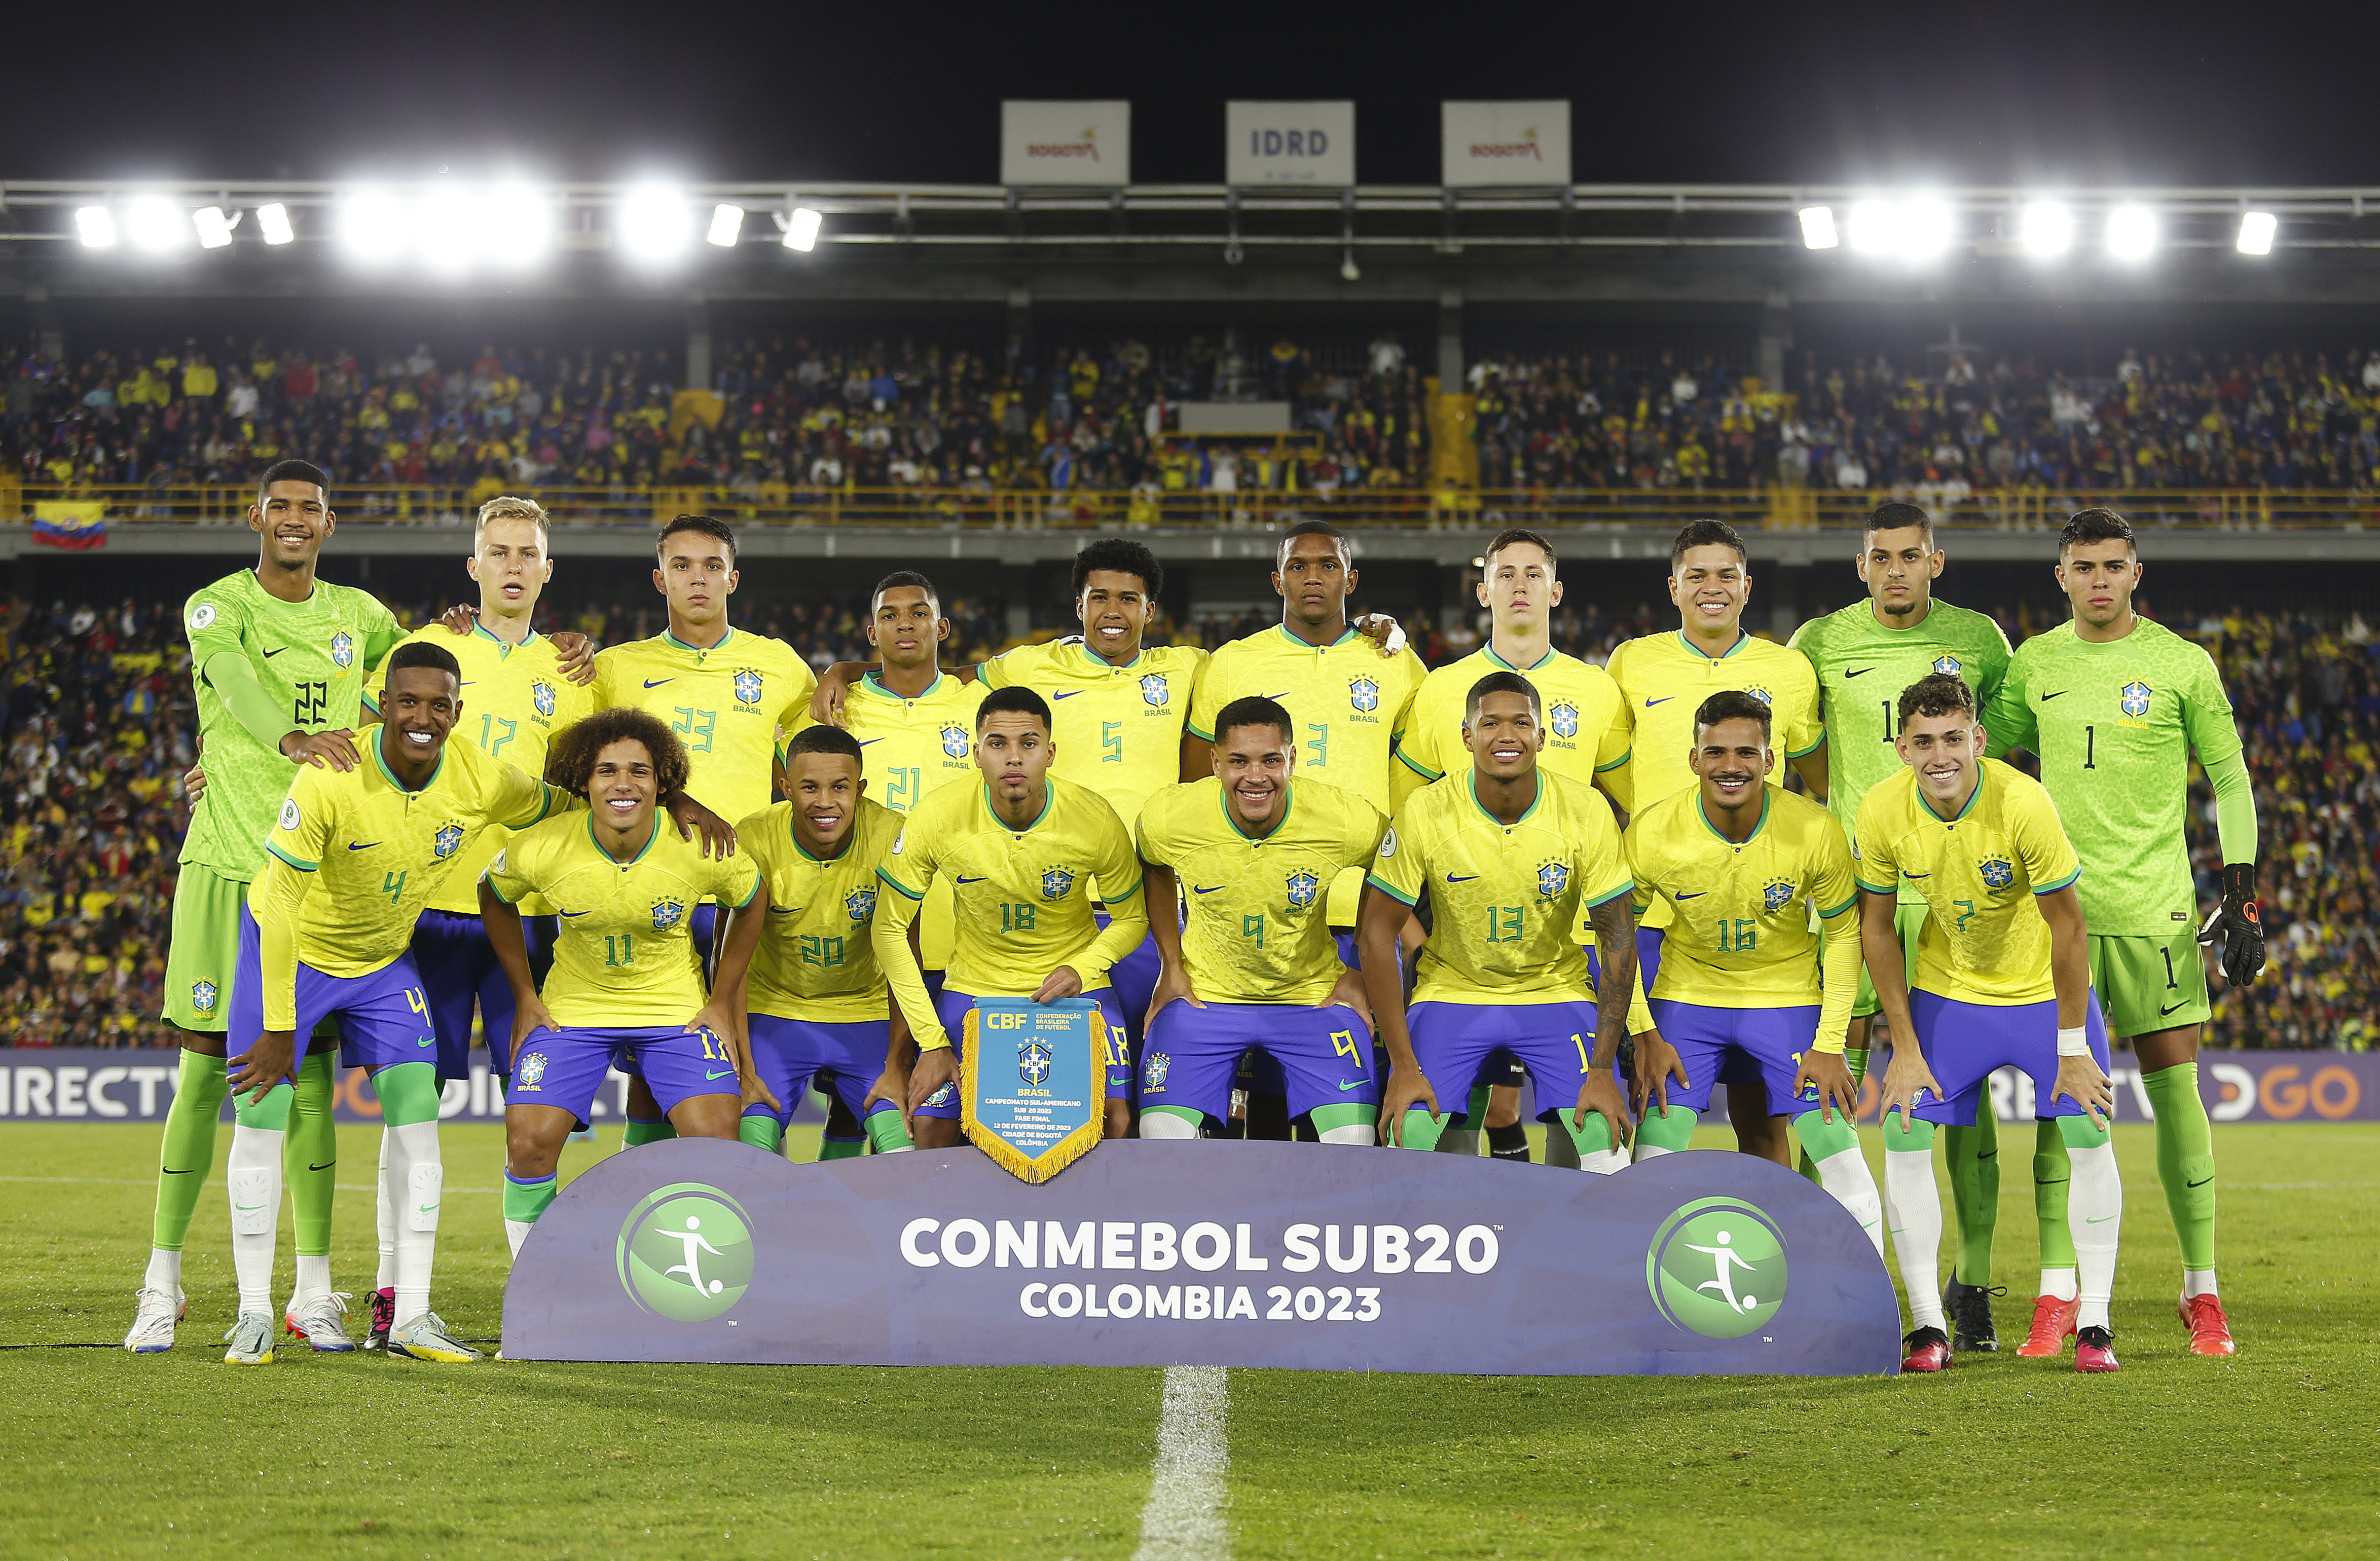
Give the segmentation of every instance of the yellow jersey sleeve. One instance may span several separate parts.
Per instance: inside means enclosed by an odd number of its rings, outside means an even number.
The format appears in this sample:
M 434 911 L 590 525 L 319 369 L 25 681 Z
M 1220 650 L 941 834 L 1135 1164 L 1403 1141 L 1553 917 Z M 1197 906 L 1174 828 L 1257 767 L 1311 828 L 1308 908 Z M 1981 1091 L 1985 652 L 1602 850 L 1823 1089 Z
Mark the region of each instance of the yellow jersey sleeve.
M 492 859 L 482 877 L 497 898 L 509 905 L 516 905 L 527 896 L 534 892 L 534 885 L 542 877 L 541 849 L 546 837 L 516 834 Z
M 320 867 L 329 838 L 334 809 L 326 778 L 337 773 L 310 764 L 300 764 L 265 843 L 268 852 L 299 872 L 311 873 Z
M 1905 811 L 1906 775 L 1897 775 L 1873 788 L 1863 797 L 1857 819 L 1854 874 L 1859 888 L 1868 892 L 1899 896 L 1900 870 L 1895 850 L 1898 817 Z
M 1400 809 L 1395 821 L 1383 832 L 1366 882 L 1409 907 L 1418 905 L 1423 888 L 1420 865 L 1422 851 L 1403 847 L 1403 839 L 1415 830 L 1414 815 L 1410 805 Z

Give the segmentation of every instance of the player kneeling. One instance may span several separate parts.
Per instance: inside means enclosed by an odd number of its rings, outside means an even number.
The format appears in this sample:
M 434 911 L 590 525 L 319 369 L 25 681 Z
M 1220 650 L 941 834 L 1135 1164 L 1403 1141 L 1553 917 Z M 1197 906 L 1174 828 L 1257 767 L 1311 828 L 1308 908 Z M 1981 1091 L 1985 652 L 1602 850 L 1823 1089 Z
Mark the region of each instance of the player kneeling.
M 1904 1370 L 1940 1371 L 1952 1361 L 1937 1295 L 1937 1265 L 1943 1221 L 1931 1156 L 1935 1124 L 1973 1125 L 1993 1071 L 2012 1066 L 2036 1081 L 2035 1118 L 2057 1120 L 2072 1169 L 2068 1220 L 2078 1260 L 2077 1371 L 2116 1372 L 2108 1318 L 2123 1194 L 2107 1121 L 2113 1107 L 2104 1022 L 2090 984 L 2086 927 L 2074 886 L 2082 869 L 2047 793 L 2037 781 L 1982 754 L 1985 736 L 1970 689 L 1956 675 L 1934 674 L 1911 684 L 1899 697 L 1897 750 L 1908 768 L 1867 792 L 1857 820 L 1865 961 L 1893 1037 L 1893 1059 L 1883 1082 L 1888 1211 L 1913 1322 Z M 1905 985 L 1895 922 L 1899 884 L 1906 880 L 1924 893 L 1931 912 L 1920 934 L 1914 994 Z
M 1581 1168 L 1603 1174 L 1621 1168 L 1628 1125 L 1624 1098 L 1610 1070 L 1634 985 L 1634 926 L 1627 902 L 1632 886 L 1610 805 L 1590 786 L 1540 768 L 1544 714 L 1536 687 L 1518 672 L 1492 672 L 1470 687 L 1461 732 L 1472 762 L 1408 797 L 1380 846 L 1367 882 L 1359 932 L 1366 984 L 1391 1066 L 1380 1124 L 1384 1142 L 1431 1150 L 1457 1110 L 1441 1119 L 1434 1080 L 1465 1092 L 1489 1055 L 1500 1048 L 1520 1059 L 1549 1101 L 1572 1100 L 1571 1110 L 1546 1110 L 1574 1141 Z M 1415 1000 L 1409 1013 L 1403 1010 L 1393 950 L 1399 929 L 1427 894 L 1433 926 L 1417 956 Z M 1585 907 L 1602 948 L 1618 952 L 1593 1003 L 1585 951 L 1571 937 Z
M 514 1075 L 506 1104 L 505 1228 L 515 1254 L 556 1192 L 555 1168 L 566 1136 L 591 1113 L 593 1098 L 615 1059 L 637 1064 L 678 1136 L 735 1139 L 747 1086 L 774 1107 L 748 1062 L 743 986 L 769 902 L 760 872 L 749 854 L 712 860 L 660 821 L 658 799 L 683 791 L 688 774 L 686 750 L 667 726 L 649 712 L 619 706 L 599 711 L 554 739 L 546 762 L 549 781 L 589 800 L 591 814 L 557 818 L 513 836 L 480 882 L 480 898 L 488 936 L 515 994 Z M 691 911 L 707 898 L 743 912 L 720 952 L 712 996 L 705 998 L 700 954 L 690 938 Z M 528 893 L 541 894 L 558 916 L 553 962 L 541 994 L 534 981 L 516 903 Z
M 780 1104 L 747 1103 L 740 1130 L 744 1142 L 778 1153 L 793 1107 L 815 1080 L 861 1123 L 878 1154 L 912 1147 L 904 1119 L 911 1035 L 889 1000 L 887 984 L 874 955 L 871 934 L 878 902 L 876 870 L 903 826 L 901 815 L 865 797 L 859 742 L 838 727 L 810 727 L 794 737 L 783 756 L 789 799 L 738 823 L 738 840 L 766 879 L 768 908 L 732 913 L 729 938 L 746 918 L 763 921 L 751 967 L 748 1005 L 752 1059 L 759 1080 Z
M 1338 873 L 1372 861 L 1388 820 L 1361 796 L 1295 776 L 1297 752 L 1291 716 L 1274 700 L 1254 696 L 1234 700 L 1220 711 L 1212 748 L 1213 777 L 1160 790 L 1143 807 L 1135 831 L 1162 965 L 1148 1012 L 1141 1065 L 1142 1138 L 1196 1138 L 1206 1119 L 1228 1119 L 1233 1076 L 1244 1053 L 1257 1048 L 1281 1065 L 1291 1116 L 1307 1115 L 1324 1144 L 1371 1144 L 1380 1097 L 1372 1064 L 1372 1035 L 1361 978 L 1344 965 L 1328 923 L 1325 898 Z M 1178 929 L 1168 912 L 1187 878 L 1187 924 Z M 1395 984 L 1393 950 L 1383 965 Z

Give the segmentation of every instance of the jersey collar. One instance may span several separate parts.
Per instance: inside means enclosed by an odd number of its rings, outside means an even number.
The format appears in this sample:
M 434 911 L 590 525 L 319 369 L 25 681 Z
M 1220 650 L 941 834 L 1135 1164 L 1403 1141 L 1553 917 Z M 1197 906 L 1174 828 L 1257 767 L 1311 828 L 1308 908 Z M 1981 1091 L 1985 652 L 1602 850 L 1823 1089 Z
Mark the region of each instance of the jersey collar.
M 936 677 L 927 689 L 914 696 L 900 696 L 882 684 L 880 679 L 880 668 L 872 668 L 861 676 L 860 684 L 863 688 L 886 698 L 906 702 L 912 699 L 920 700 L 932 697 L 941 687 L 947 676 L 938 669 Z
M 382 755 L 380 736 L 376 733 L 368 744 L 375 765 L 379 771 L 394 789 L 406 795 L 421 795 L 433 788 L 443 774 L 446 755 L 443 746 L 438 763 L 431 773 L 418 789 L 407 787 L 394 773 Z
M 726 634 L 718 644 L 709 648 L 695 647 L 680 639 L 666 628 L 659 637 L 672 647 L 698 656 L 724 651 L 739 633 L 731 625 Z
M 1145 641 L 1129 662 L 1119 664 L 1111 662 L 1089 648 L 1087 636 L 1077 635 L 1067 638 L 1064 643 L 1075 650 L 1083 660 L 1098 671 L 1114 673 L 1125 672 L 1136 667 L 1150 655 L 1149 649 Z
M 586 830 L 590 842 L 598 853 L 607 862 L 623 868 L 636 865 L 649 854 L 662 836 L 661 816 L 657 805 L 652 818 L 653 829 L 648 841 L 627 863 L 620 863 L 610 855 L 593 831 L 593 815 L 591 811 L 587 817 Z
M 1281 815 L 1271 830 L 1263 835 L 1249 835 L 1231 809 L 1228 789 L 1219 781 L 1219 806 L 1227 824 L 1237 837 L 1254 843 L 1261 843 L 1277 837 L 1289 822 L 1293 807 L 1294 799 L 1293 780 L 1283 783 Z
M 524 639 L 517 647 L 504 641 L 486 628 L 484 624 L 475 618 L 473 624 L 473 636 L 485 638 L 498 645 L 501 654 L 507 656 L 514 650 L 526 648 L 536 642 L 540 636 L 532 626 Z
M 1743 647 L 1754 636 L 1739 627 L 1739 639 L 1716 659 L 1692 643 L 1685 635 L 1682 630 L 1672 631 L 1678 642 L 1686 652 L 1696 659 L 1707 661 L 1730 658 Z
M 994 804 L 989 782 L 981 783 L 979 794 L 987 813 L 997 827 L 1011 833 L 1019 835 L 1031 831 L 1048 819 L 1056 801 L 1055 787 L 1045 773 L 1045 792 L 1043 807 L 1031 821 L 1021 827 L 1012 826 L 999 813 Z
M 1560 653 L 1549 645 L 1547 653 L 1539 661 L 1525 668 L 1517 666 L 1502 657 L 1494 649 L 1492 644 L 1483 648 L 1482 653 L 1488 660 L 1500 669 L 1521 673 L 1536 672 L 1545 667 Z
M 1282 641 L 1302 652 L 1316 652 L 1335 648 L 1347 643 L 1350 639 L 1360 637 L 1360 633 L 1351 623 L 1340 637 L 1327 646 L 1314 646 L 1291 634 L 1283 624 L 1276 623 L 1271 629 Z
M 795 812 L 789 813 L 787 822 L 789 837 L 798 855 L 814 864 L 830 865 L 843 860 L 847 857 L 856 841 L 859 829 L 859 819 L 855 817 L 841 851 L 830 857 L 820 857 L 808 852 L 798 834 L 797 804 Z
M 1714 836 L 1732 848 L 1738 847 L 1739 843 L 1726 836 L 1709 818 L 1704 805 L 1704 801 L 1697 784 L 1694 801 L 1695 810 L 1698 817 Z M 1758 839 L 1769 816 L 1773 801 L 1773 789 L 1763 781 L 1763 806 L 1755 829 L 1742 844 L 1746 845 Z
M 1969 797 L 1957 813 L 1946 818 L 1936 812 L 1930 801 L 1925 798 L 1921 790 L 1919 801 L 1935 819 L 1947 825 L 1963 821 L 1974 808 L 1985 788 L 1988 771 L 1984 761 L 1979 758 L 1977 762 L 1977 777 L 1975 785 Z
M 1548 789 L 1540 767 L 1537 792 L 1530 805 L 1519 818 L 1508 824 L 1485 807 L 1476 795 L 1477 772 L 1475 767 L 1464 776 L 1464 792 L 1480 816 L 1500 829 L 1512 829 L 1531 818 L 1544 802 Z

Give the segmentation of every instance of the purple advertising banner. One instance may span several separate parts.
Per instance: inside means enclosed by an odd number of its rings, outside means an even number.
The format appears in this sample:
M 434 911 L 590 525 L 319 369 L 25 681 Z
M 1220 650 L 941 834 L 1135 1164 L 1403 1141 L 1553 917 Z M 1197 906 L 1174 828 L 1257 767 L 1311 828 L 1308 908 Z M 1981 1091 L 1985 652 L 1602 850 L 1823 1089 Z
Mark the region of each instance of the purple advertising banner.
M 503 1350 L 508 1359 L 761 1363 L 1217 1365 L 1498 1374 L 1891 1374 L 1901 1354 L 1894 1292 L 1870 1240 L 1829 1194 L 1780 1167 L 1739 1153 L 1682 1152 L 1602 1177 L 1560 1168 L 1415 1153 L 1229 1141 L 1108 1141 L 1047 1184 L 1024 1184 L 971 1146 L 799 1165 L 725 1141 L 674 1140 L 604 1159 L 578 1177 L 543 1214 L 516 1261 L 505 1295 Z

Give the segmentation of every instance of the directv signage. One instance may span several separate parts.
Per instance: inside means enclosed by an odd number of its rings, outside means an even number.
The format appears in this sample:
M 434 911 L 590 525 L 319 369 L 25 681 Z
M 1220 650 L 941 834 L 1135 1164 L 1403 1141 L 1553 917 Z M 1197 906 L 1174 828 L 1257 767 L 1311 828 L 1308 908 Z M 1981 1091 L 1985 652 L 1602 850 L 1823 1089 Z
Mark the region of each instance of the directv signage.
M 1530 102 L 1444 102 L 1441 106 L 1442 184 L 1451 188 L 1470 187 L 1567 185 L 1571 183 L 1570 115 L 1568 101 Z
M 1352 187 L 1355 180 L 1354 102 L 1287 103 L 1231 102 L 1226 109 L 1226 182 L 1233 187 L 1306 186 L 1329 188 Z
M 1124 186 L 1130 182 L 1130 103 L 1123 101 L 1054 102 L 1038 101 L 1004 101 L 1002 106 L 1002 183 L 1008 186 Z

